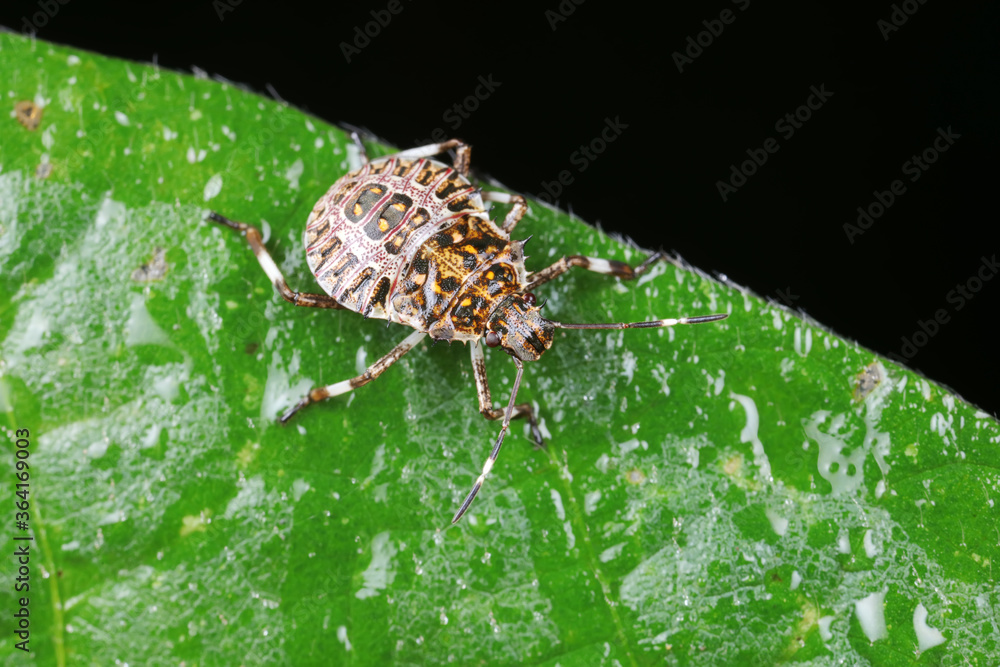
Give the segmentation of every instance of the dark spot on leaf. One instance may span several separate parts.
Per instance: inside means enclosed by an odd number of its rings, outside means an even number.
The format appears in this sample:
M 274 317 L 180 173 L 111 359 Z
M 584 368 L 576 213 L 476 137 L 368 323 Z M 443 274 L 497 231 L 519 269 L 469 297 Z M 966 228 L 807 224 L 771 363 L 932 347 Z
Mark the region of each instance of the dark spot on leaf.
M 152 256 L 148 261 L 132 272 L 131 279 L 136 282 L 143 283 L 154 282 L 163 280 L 169 267 L 165 260 L 165 249 L 156 247 Z

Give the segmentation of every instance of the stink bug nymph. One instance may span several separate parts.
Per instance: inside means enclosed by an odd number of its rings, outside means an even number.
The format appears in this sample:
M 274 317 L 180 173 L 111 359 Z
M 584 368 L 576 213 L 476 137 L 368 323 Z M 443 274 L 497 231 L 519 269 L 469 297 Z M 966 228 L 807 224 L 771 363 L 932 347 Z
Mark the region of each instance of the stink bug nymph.
M 363 166 L 339 178 L 312 209 L 304 234 L 307 263 L 326 294 L 292 292 L 268 252 L 257 229 L 211 212 L 209 219 L 243 233 L 260 264 L 282 297 L 297 306 L 351 310 L 364 315 L 407 325 L 416 330 L 359 376 L 312 390 L 279 418 L 283 424 L 308 405 L 354 390 L 376 378 L 428 335 L 436 341 L 469 341 L 480 411 L 489 420 L 503 419 L 500 432 L 473 487 L 451 521 L 459 521 L 479 491 L 498 456 L 511 419 L 527 418 L 537 444 L 544 444 L 531 405 L 515 403 L 523 372 L 523 361 L 535 361 L 552 345 L 555 329 L 604 329 L 649 328 L 717 321 L 728 315 L 720 314 L 632 323 L 567 324 L 543 318 L 533 290 L 575 266 L 631 281 L 663 257 L 657 252 L 635 268 L 621 262 L 573 255 L 533 273 L 524 269 L 524 241 L 512 241 L 509 236 L 528 209 L 521 195 L 481 191 L 469 182 L 470 147 L 458 139 L 427 145 L 369 161 L 356 135 Z M 481 340 L 489 347 L 502 349 L 510 355 L 517 371 L 506 410 L 493 409 Z M 513 205 L 502 222 L 491 221 L 484 204 L 488 201 Z M 451 166 L 430 158 L 454 150 L 455 157 Z

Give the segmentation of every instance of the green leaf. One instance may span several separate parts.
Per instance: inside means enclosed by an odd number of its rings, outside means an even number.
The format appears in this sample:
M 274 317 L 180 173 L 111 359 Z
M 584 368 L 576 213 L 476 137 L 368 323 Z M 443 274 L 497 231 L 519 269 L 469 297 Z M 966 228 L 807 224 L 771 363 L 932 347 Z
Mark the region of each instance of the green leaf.
M 30 650 L 37 664 L 649 665 L 654 664 L 993 664 L 1000 653 L 1000 605 L 992 565 L 1000 556 L 998 423 L 940 387 L 771 302 L 668 262 L 631 284 L 578 270 L 538 291 L 552 317 L 564 321 L 622 321 L 728 312 L 725 322 L 664 330 L 560 331 L 551 351 L 527 369 L 520 397 L 537 405 L 549 446 L 539 452 L 518 422 L 482 492 L 464 521 L 449 529 L 450 518 L 480 470 L 499 426 L 480 417 L 465 346 L 420 346 L 371 385 L 302 412 L 284 429 L 273 418 L 312 386 L 349 378 L 410 332 L 350 313 L 296 309 L 278 297 L 240 236 L 203 220 L 208 208 L 259 226 L 293 289 L 315 291 L 300 244 L 304 221 L 316 199 L 348 168 L 348 139 L 339 128 L 231 85 L 0 34 L 4 100 L 44 106 L 40 126 L 30 131 L 11 114 L 0 123 L 0 411 L 5 414 L 4 462 L 14 469 L 16 429 L 30 429 L 30 531 L 19 530 L 8 513 L 0 541 L 10 569 L 17 546 L 30 547 Z M 536 202 L 515 236 L 534 235 L 529 270 L 574 253 L 639 263 L 646 255 Z M 503 353 L 488 360 L 496 402 L 505 402 L 514 371 Z M 22 664 L 7 621 L 0 653 L 5 664 Z M 8 577 L 0 594 L 7 620 L 22 598 Z

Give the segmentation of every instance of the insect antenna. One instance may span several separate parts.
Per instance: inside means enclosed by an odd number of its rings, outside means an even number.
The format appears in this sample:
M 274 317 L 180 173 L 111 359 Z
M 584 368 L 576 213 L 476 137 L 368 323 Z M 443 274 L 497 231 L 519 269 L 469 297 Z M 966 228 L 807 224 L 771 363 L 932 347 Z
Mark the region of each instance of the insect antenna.
M 484 464 L 482 472 L 477 479 L 472 489 L 453 518 L 452 524 L 457 523 L 468 509 L 484 483 L 485 478 L 492 468 L 498 456 L 511 420 L 516 398 L 523 373 L 523 363 L 516 357 L 511 357 L 517 368 L 517 372 L 511 392 L 511 396 L 506 410 L 499 435 L 493 448 L 488 458 Z
M 680 324 L 694 324 L 717 321 L 727 318 L 729 314 L 714 314 L 705 316 L 685 317 L 674 319 L 664 319 L 651 321 L 630 323 L 582 323 L 582 324 L 551 322 L 554 327 L 568 329 L 615 329 L 638 328 L 653 328 L 674 326 Z

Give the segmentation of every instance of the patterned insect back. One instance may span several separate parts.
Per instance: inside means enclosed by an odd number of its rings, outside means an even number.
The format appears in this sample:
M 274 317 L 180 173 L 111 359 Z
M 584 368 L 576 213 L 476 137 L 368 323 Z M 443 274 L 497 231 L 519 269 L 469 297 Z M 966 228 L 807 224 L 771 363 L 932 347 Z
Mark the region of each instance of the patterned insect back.
M 489 219 L 481 196 L 468 180 L 451 167 L 430 159 L 385 158 L 373 161 L 339 179 L 314 207 L 305 231 L 307 262 L 323 289 L 345 307 L 364 315 L 406 324 L 441 340 L 472 340 L 480 338 L 491 304 L 500 296 L 521 288 L 525 277 L 521 244 L 510 240 L 507 234 Z
M 663 257 L 657 252 L 635 268 L 618 261 L 574 255 L 565 256 L 537 272 L 525 272 L 523 242 L 511 240 L 509 234 L 528 210 L 523 196 L 499 192 L 480 193 L 468 180 L 470 147 L 457 138 L 374 160 L 341 177 L 317 203 L 309 217 L 304 237 L 308 264 L 326 295 L 291 290 L 255 227 L 211 213 L 210 220 L 242 233 L 280 296 L 295 305 L 313 308 L 344 309 L 410 326 L 416 330 L 358 376 L 313 389 L 279 418 L 283 424 L 308 405 L 350 392 L 375 379 L 428 336 L 438 340 L 473 342 L 470 348 L 480 413 L 489 420 L 502 420 L 500 431 L 478 477 L 451 522 L 458 522 L 469 508 L 494 465 L 512 419 L 526 418 L 536 444 L 543 445 L 542 435 L 531 404 L 515 402 L 526 362 L 537 360 L 553 343 L 555 329 L 613 329 L 662 327 L 718 321 L 728 316 L 720 314 L 630 323 L 563 323 L 545 318 L 532 290 L 576 267 L 631 281 Z M 488 383 L 483 342 L 508 354 L 517 369 L 506 408 L 494 408 Z M 511 205 L 501 224 L 490 221 L 483 200 Z M 456 153 L 453 167 L 429 158 L 451 150 Z M 365 147 L 355 138 L 363 158 Z

